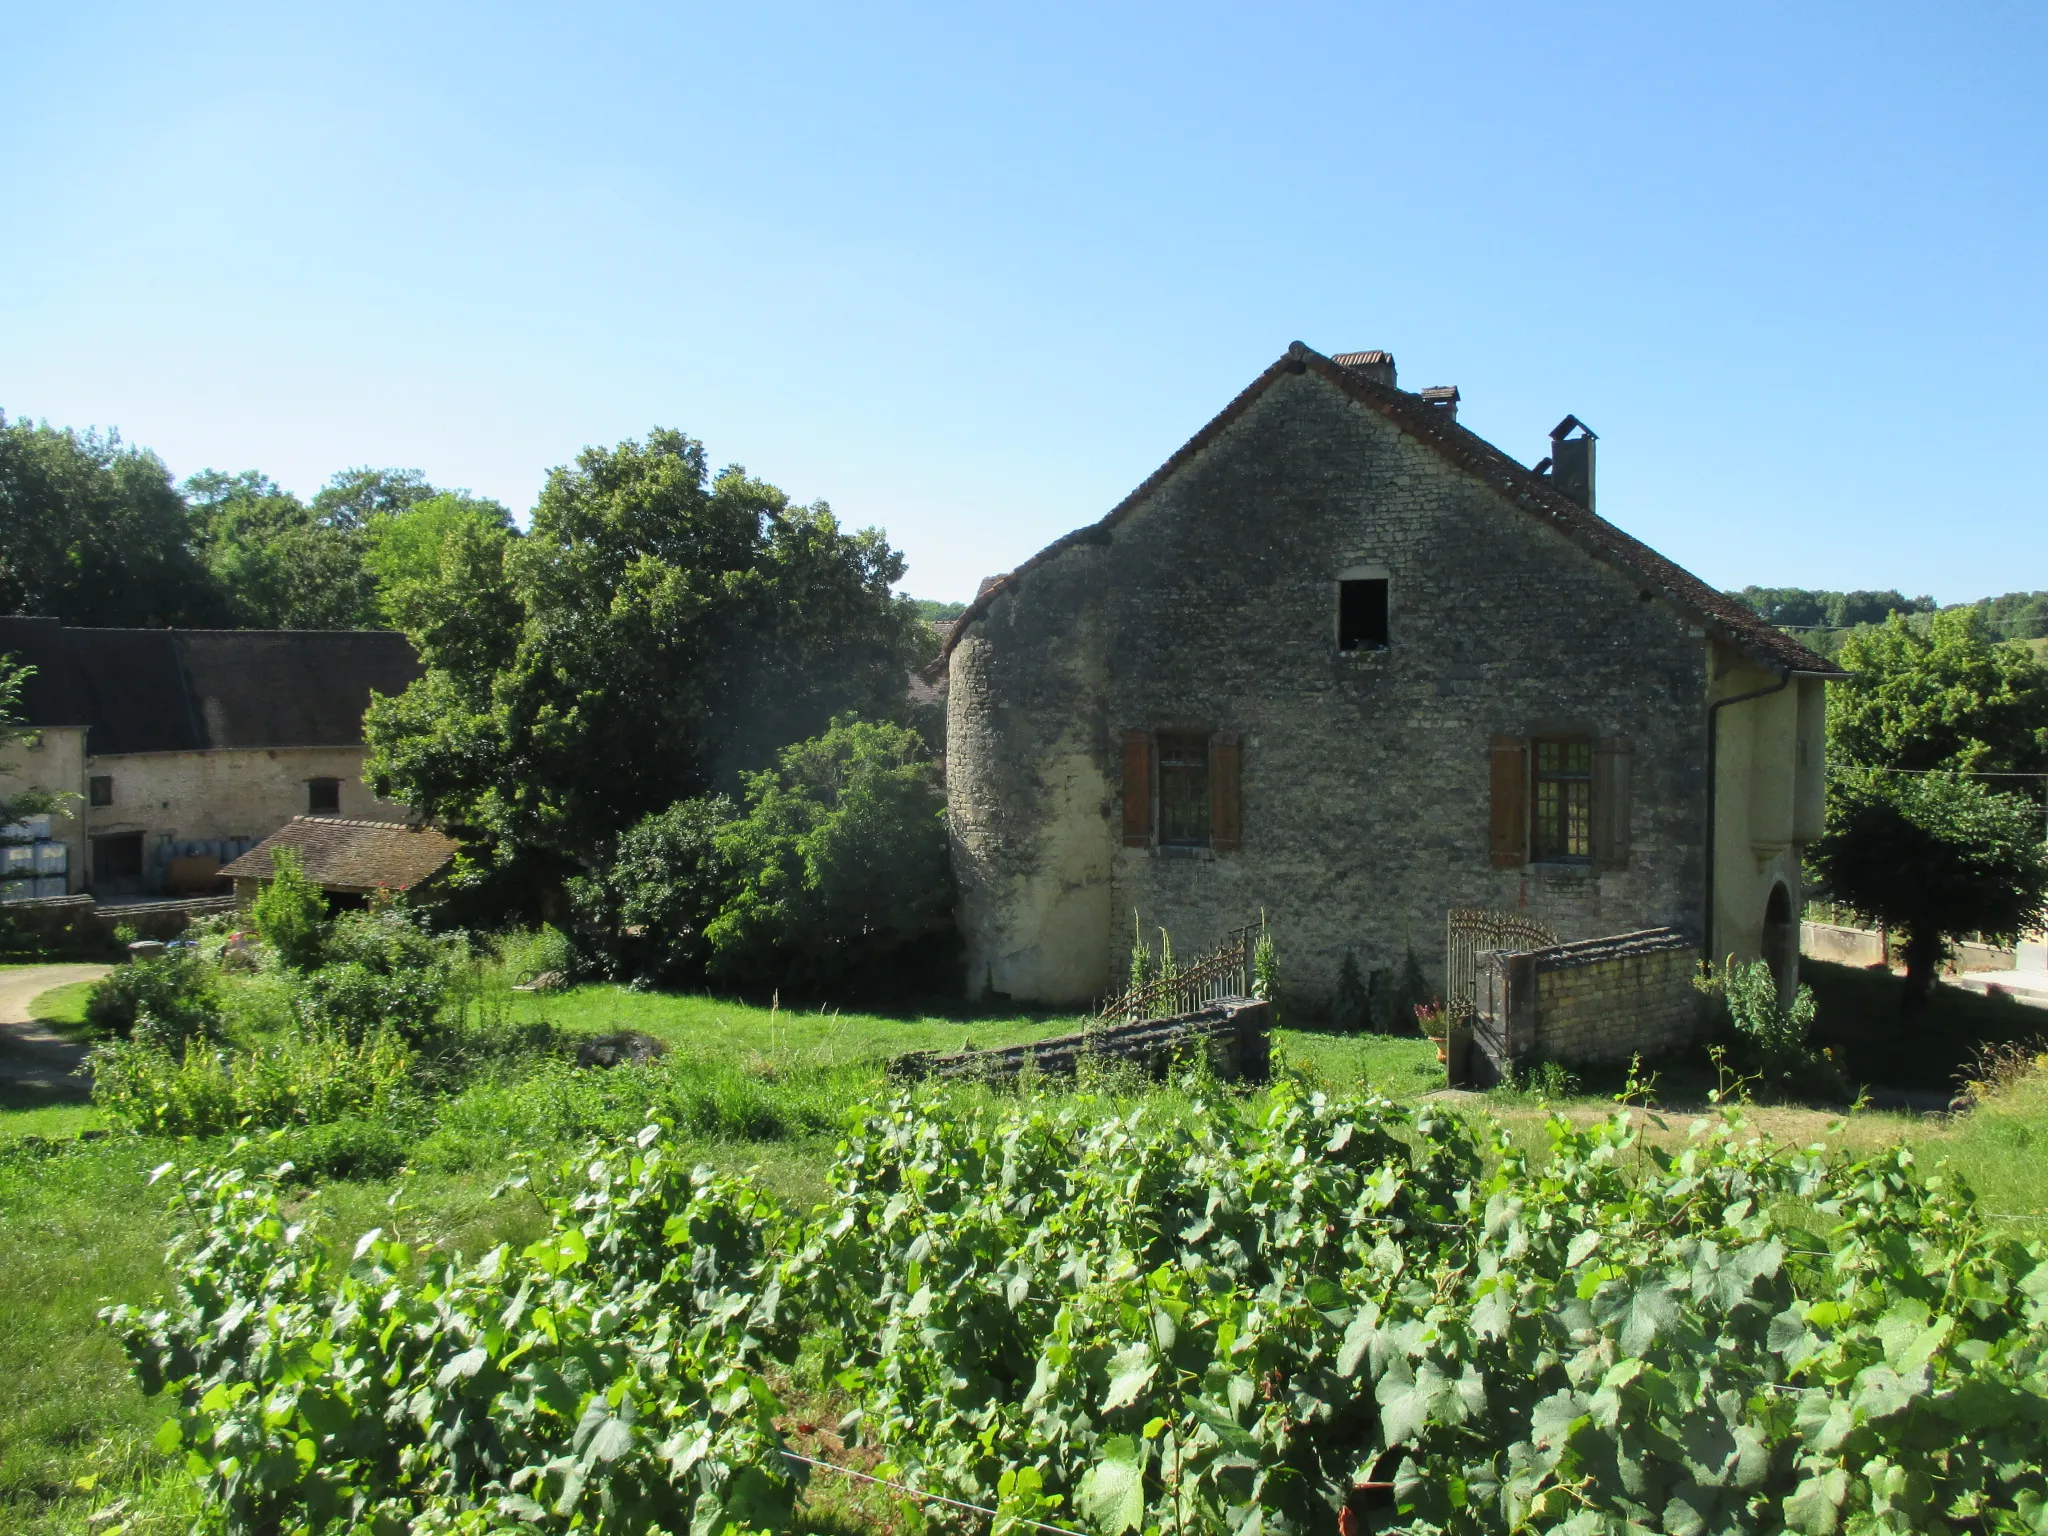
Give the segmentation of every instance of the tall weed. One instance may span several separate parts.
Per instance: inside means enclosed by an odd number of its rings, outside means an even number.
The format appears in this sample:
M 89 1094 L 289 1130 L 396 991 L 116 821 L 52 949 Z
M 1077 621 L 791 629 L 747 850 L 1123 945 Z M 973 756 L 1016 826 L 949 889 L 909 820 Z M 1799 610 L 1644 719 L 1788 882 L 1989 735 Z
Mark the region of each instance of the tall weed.
M 181 1054 L 145 1041 L 112 1042 L 96 1049 L 91 1058 L 95 1101 L 114 1121 L 146 1134 L 208 1136 L 246 1129 L 318 1124 L 387 1113 L 407 1094 L 412 1054 L 390 1031 L 380 1031 L 357 1043 L 328 1031 L 304 1031 L 246 1052 L 193 1048 Z

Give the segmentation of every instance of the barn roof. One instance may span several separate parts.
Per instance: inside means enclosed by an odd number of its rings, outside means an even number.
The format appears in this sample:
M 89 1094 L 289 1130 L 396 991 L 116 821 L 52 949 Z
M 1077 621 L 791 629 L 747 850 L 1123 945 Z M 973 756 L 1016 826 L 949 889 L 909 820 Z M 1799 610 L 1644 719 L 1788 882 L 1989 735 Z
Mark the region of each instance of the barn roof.
M 280 848 L 293 850 L 306 877 L 322 889 L 360 892 L 409 890 L 438 873 L 455 857 L 459 844 L 438 830 L 423 826 L 332 817 L 300 816 L 223 868 L 219 874 L 229 878 L 269 880 L 274 872 L 273 854 Z
M 418 659 L 404 635 L 383 631 L 257 631 L 73 628 L 50 618 L 0 617 L 0 652 L 36 669 L 23 688 L 21 712 L 30 726 L 89 726 L 88 752 L 99 755 L 236 748 L 352 747 L 363 743 L 362 720 L 372 692 L 396 694 L 422 673 Z
M 948 633 L 936 665 L 943 664 L 968 628 L 1026 573 L 1115 526 L 1241 417 L 1273 384 L 1286 375 L 1314 372 L 1460 469 L 1480 479 L 1504 499 L 1551 526 L 1588 553 L 1622 571 L 1767 668 L 1843 676 L 1838 667 L 1765 621 L 1741 600 L 1721 592 L 1562 493 L 1555 486 L 1452 419 L 1452 414 L 1416 395 L 1367 376 L 1361 369 L 1392 364 L 1385 352 L 1348 353 L 1329 358 L 1297 341 L 1137 488 L 1094 525 L 1068 533 L 1012 571 L 988 581 Z

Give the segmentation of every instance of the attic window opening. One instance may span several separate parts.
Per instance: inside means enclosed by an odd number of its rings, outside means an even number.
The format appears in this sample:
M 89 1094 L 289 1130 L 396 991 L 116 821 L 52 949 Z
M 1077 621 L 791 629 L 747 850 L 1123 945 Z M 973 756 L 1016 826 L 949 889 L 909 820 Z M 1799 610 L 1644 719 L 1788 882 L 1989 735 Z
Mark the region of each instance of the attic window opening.
M 1158 789 L 1159 841 L 1162 846 L 1209 847 L 1211 837 L 1210 746 L 1206 734 L 1161 732 L 1158 736 Z
M 94 807 L 104 807 L 113 805 L 113 779 L 111 775 L 96 775 L 89 778 L 89 804 Z
M 1343 652 L 1386 650 L 1389 644 L 1389 579 L 1384 575 L 1347 576 L 1339 580 L 1338 625 L 1338 649 Z
M 340 780 L 336 778 L 314 778 L 307 781 L 308 789 L 308 814 L 338 813 L 340 807 Z

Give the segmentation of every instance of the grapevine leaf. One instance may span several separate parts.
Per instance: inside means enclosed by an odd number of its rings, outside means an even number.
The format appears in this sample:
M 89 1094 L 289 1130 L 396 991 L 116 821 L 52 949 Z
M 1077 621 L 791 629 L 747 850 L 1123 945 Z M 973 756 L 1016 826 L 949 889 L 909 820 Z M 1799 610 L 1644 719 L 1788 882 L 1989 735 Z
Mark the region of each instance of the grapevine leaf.
M 1105 1536 L 1114 1536 L 1142 1525 L 1145 1513 L 1144 1454 L 1138 1442 L 1130 1436 L 1113 1436 L 1103 1442 L 1095 1465 L 1082 1477 L 1077 1490 L 1077 1505 Z
M 1603 1287 L 1593 1300 L 1594 1317 L 1604 1329 L 1618 1332 L 1620 1349 L 1627 1355 L 1641 1355 L 1647 1351 L 1661 1330 L 1668 1328 L 1679 1316 L 1678 1304 L 1667 1282 L 1660 1276 L 1651 1275 L 1632 1287 L 1618 1281 Z
M 1153 1359 L 1149 1346 L 1141 1343 L 1128 1346 L 1113 1357 L 1110 1363 L 1111 1378 L 1108 1390 L 1101 1404 L 1102 1411 L 1106 1412 L 1134 1403 L 1156 1374 L 1157 1362 Z
M 1847 1476 L 1841 1468 L 1835 1468 L 1821 1475 L 1807 1478 L 1784 1502 L 1784 1516 L 1787 1527 L 1803 1536 L 1832 1536 L 1837 1529 L 1839 1508 L 1847 1493 Z
M 1565 1264 L 1568 1269 L 1577 1269 L 1589 1259 L 1601 1241 L 1601 1233 L 1593 1228 L 1579 1232 L 1572 1240 L 1567 1250 Z
M 457 1380 L 474 1377 L 488 1360 L 488 1353 L 483 1347 L 476 1347 L 457 1355 L 444 1364 L 436 1378 L 436 1386 L 445 1388 Z
M 1348 1378 L 1354 1375 L 1376 1332 L 1379 1313 L 1378 1304 L 1369 1301 L 1358 1309 L 1348 1326 L 1337 1356 L 1337 1370 L 1341 1376 Z
M 1859 1373 L 1857 1379 L 1858 1390 L 1853 1400 L 1853 1407 L 1870 1420 L 1883 1419 L 1904 1410 L 1926 1385 L 1924 1366 L 1911 1375 L 1903 1376 L 1888 1366 L 1870 1366 Z

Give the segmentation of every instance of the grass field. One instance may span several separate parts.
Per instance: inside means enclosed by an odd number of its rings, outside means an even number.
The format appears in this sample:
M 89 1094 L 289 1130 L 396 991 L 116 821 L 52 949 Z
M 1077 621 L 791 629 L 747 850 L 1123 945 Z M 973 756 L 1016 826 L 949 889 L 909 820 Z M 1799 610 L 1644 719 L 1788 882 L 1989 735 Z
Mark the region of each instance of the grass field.
M 669 1114 L 696 1155 L 725 1168 L 756 1168 L 764 1183 L 801 1207 L 817 1198 L 840 1124 L 857 1106 L 889 1091 L 885 1064 L 900 1051 L 1004 1045 L 1072 1030 L 1080 1019 L 1043 1015 L 911 1017 L 758 1007 L 724 1000 L 589 985 L 561 993 L 497 995 L 485 1006 L 520 1023 L 545 1022 L 572 1034 L 638 1029 L 667 1041 L 672 1055 L 656 1067 L 580 1073 L 564 1067 L 479 1081 L 439 1106 L 412 1146 L 410 1175 L 321 1181 L 296 1196 L 292 1214 L 341 1244 L 375 1225 L 471 1253 L 538 1234 L 542 1213 L 530 1193 L 496 1194 L 512 1152 L 565 1159 L 583 1134 L 635 1125 L 651 1104 Z M 91 1530 L 180 1531 L 191 1523 L 190 1492 L 149 1443 L 164 1411 L 138 1393 L 119 1350 L 93 1319 L 107 1301 L 146 1302 L 165 1285 L 161 1252 L 173 1229 L 164 1188 L 147 1185 L 148 1169 L 167 1161 L 189 1166 L 227 1155 L 224 1141 L 171 1143 L 119 1135 L 53 1150 L 22 1143 L 21 1136 L 60 1137 L 96 1126 L 97 1111 L 81 1106 L 0 1113 L 0 1531 L 79 1531 L 120 1497 L 127 1526 L 105 1519 Z M 2028 1235 L 2048 1231 L 2048 1080 L 2030 1079 L 1975 1114 L 1952 1121 L 1775 1107 L 1755 1112 L 1758 1128 L 1793 1144 L 1822 1138 L 1864 1149 L 1908 1137 L 1926 1158 L 1948 1161 L 1983 1193 L 1986 1209 Z M 1284 1068 L 1343 1092 L 1369 1087 L 1404 1101 L 1441 1086 L 1440 1069 L 1426 1040 L 1281 1030 L 1275 1056 Z M 1889 1000 L 1857 973 L 1817 978 L 1836 1020 Z M 1508 1120 L 1517 1135 L 1540 1141 L 1543 1108 L 1526 1096 L 1501 1096 L 1465 1107 Z M 37 1015 L 71 1019 L 83 1005 L 79 988 L 38 999 Z M 816 1524 L 840 1536 L 862 1527 L 856 1507 L 842 1504 Z M 1567 1104 L 1576 1116 L 1612 1107 L 1590 1093 Z M 1668 1114 L 1658 1140 L 1683 1137 L 1687 1114 Z

